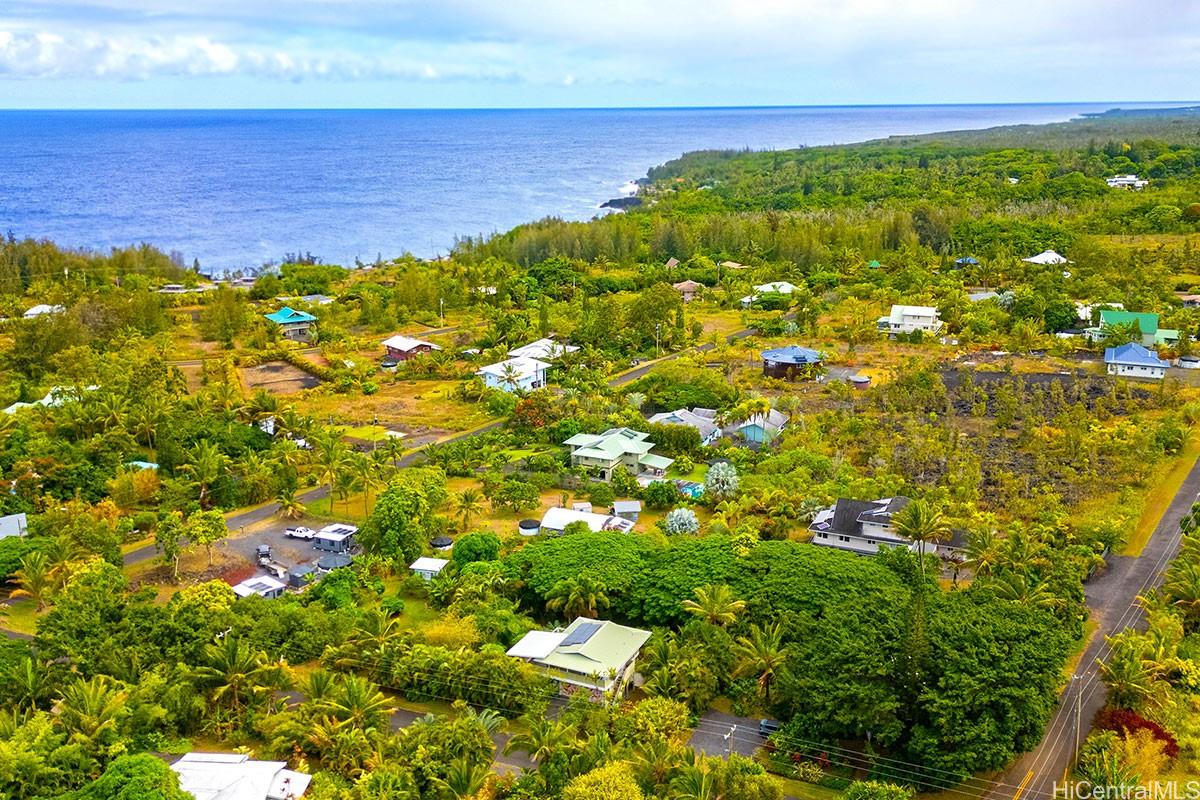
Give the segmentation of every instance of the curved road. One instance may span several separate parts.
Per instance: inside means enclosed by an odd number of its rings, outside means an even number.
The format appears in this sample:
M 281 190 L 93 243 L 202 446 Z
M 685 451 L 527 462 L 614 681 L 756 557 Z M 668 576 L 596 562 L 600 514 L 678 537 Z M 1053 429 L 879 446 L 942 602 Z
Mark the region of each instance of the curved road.
M 1180 521 L 1200 497 L 1200 462 L 1196 462 L 1168 507 L 1139 557 L 1111 556 L 1106 571 L 1087 584 L 1086 601 L 1099 626 L 1077 667 L 1076 674 L 1065 688 L 1041 742 L 1034 750 L 1024 755 L 982 795 L 987 800 L 1037 800 L 1054 797 L 1056 785 L 1060 787 L 1074 763 L 1077 750 L 1089 732 L 1093 717 L 1105 705 L 1106 687 L 1099 674 L 1099 664 L 1111 654 L 1106 639 L 1129 627 L 1141 627 L 1145 616 L 1136 598 L 1161 585 L 1163 572 L 1174 557 L 1180 545 Z

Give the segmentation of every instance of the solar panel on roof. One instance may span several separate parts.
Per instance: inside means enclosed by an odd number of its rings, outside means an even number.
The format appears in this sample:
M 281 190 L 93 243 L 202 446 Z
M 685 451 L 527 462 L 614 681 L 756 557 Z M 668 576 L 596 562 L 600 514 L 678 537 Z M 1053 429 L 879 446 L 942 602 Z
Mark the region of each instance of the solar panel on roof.
M 586 643 L 602 626 L 597 623 L 581 623 L 560 642 L 559 646 L 562 647 Z

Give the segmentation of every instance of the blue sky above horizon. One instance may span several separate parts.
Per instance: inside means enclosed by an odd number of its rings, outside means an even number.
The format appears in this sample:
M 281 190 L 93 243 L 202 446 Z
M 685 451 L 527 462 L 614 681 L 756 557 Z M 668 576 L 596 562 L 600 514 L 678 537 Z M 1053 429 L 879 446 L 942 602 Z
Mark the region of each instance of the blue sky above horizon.
M 1193 0 L 923 0 L 611 0 L 601 3 L 501 0 L 5 0 L 0 5 L 0 108 L 455 107 L 592 107 L 1190 100 L 1200 96 L 1200 3 Z

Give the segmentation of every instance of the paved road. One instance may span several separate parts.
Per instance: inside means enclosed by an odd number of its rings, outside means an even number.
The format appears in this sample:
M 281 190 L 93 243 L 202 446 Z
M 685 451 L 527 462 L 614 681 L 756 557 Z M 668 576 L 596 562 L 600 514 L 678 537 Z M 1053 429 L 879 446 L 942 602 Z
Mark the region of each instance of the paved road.
M 765 741 L 758 733 L 760 719 L 741 717 L 726 713 L 710 710 L 703 715 L 694 730 L 689 743 L 690 747 L 709 756 L 726 756 L 733 752 L 750 757 Z
M 1054 787 L 1072 766 L 1077 746 L 1087 734 L 1093 717 L 1105 705 L 1106 687 L 1100 678 L 1098 666 L 1110 653 L 1105 637 L 1114 635 L 1126 627 L 1141 626 L 1145 616 L 1135 600 L 1138 596 L 1160 585 L 1163 571 L 1177 552 L 1180 541 L 1179 522 L 1200 495 L 1200 465 L 1199 461 L 1192 469 L 1168 507 L 1140 557 L 1110 557 L 1108 569 L 1088 585 L 1086 593 L 1088 604 L 1100 626 L 1081 659 L 1075 678 L 1063 691 L 1059 705 L 1039 746 L 1022 757 L 985 793 L 986 800 L 1029 800 L 1054 797 Z

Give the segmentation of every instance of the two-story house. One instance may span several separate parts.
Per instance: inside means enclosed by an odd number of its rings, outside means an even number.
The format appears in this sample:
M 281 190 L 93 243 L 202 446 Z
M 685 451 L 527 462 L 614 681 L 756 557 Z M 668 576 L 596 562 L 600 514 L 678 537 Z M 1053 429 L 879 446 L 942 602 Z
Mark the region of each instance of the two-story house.
M 571 466 L 584 468 L 603 480 L 609 480 L 615 467 L 623 466 L 635 476 L 662 477 L 674 460 L 650 452 L 654 446 L 653 442 L 647 441 L 649 434 L 624 427 L 610 429 L 598 435 L 578 433 L 564 442 L 571 452 Z
M 889 315 L 880 317 L 877 322 L 878 329 L 889 334 L 911 334 L 918 331 L 931 334 L 935 334 L 940 331 L 942 325 L 936 308 L 923 306 L 893 305 Z

